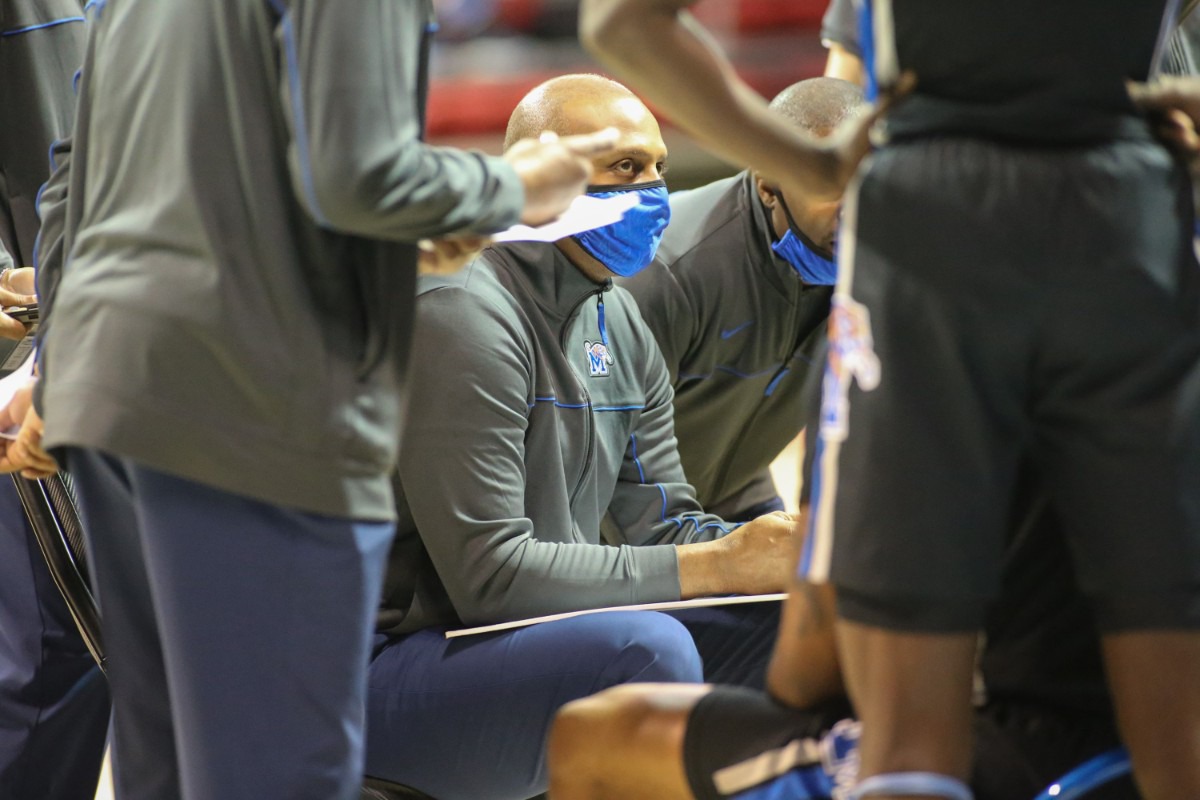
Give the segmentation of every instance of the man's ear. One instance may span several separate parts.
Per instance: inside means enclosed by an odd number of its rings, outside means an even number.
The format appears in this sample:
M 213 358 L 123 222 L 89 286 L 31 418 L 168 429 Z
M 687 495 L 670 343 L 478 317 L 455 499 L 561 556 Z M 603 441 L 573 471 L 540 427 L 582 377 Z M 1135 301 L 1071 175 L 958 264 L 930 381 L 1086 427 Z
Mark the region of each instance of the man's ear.
M 756 191 L 761 201 L 767 208 L 772 209 L 775 207 L 777 201 L 776 192 L 772 189 L 767 181 L 758 172 L 753 173 Z

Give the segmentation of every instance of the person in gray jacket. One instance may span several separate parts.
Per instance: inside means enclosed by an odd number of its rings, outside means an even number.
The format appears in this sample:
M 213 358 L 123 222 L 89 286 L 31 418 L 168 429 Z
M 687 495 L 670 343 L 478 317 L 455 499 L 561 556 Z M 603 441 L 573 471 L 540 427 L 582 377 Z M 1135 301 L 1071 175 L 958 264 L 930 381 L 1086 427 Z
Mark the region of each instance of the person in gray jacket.
M 363 2 L 346 8 L 315 0 L 234 1 L 125 0 L 97 4 L 83 70 L 63 229 L 66 266 L 51 305 L 39 385 L 46 440 L 75 477 L 102 615 L 114 706 L 114 779 L 117 798 L 302 798 L 347 800 L 357 794 L 361 776 L 361 726 L 369 636 L 395 513 L 390 478 L 398 444 L 418 239 L 488 234 L 517 222 L 541 223 L 559 214 L 586 183 L 591 152 L 607 148 L 612 135 L 517 146 L 505 159 L 424 145 L 421 140 L 432 10 L 429 2 Z M 38 446 L 38 414 L 28 413 L 14 451 Z
M 543 746 L 554 711 L 566 702 L 612 685 L 636 681 L 722 680 L 760 686 L 778 616 L 776 603 L 681 612 L 621 612 L 587 615 L 512 630 L 447 640 L 445 629 L 602 607 L 782 589 L 791 552 L 792 519 L 775 513 L 738 527 L 703 511 L 681 468 L 675 444 L 669 373 L 631 295 L 610 283 L 614 275 L 630 275 L 649 264 L 669 214 L 663 177 L 667 152 L 654 117 L 628 89 L 597 75 L 559 77 L 531 91 L 509 122 L 509 142 L 544 126 L 564 136 L 596 125 L 617 127 L 621 135 L 615 152 L 593 160 L 592 195 L 638 192 L 639 203 L 621 222 L 550 244 L 496 245 L 456 276 L 423 276 L 419 290 L 410 412 L 398 472 L 400 518 L 387 576 L 368 696 L 367 772 L 421 789 L 443 800 L 529 797 L 547 785 Z M 601 523 L 607 516 L 610 534 L 602 541 Z
M 823 340 L 836 273 L 834 258 L 840 202 L 818 201 L 786 191 L 760 173 L 745 171 L 694 190 L 671 194 L 672 219 L 652 265 L 635 276 L 618 282 L 633 294 L 663 353 L 675 392 L 675 424 L 684 471 L 704 508 L 729 520 L 746 520 L 783 507 L 768 466 L 805 424 L 801 392 Z M 787 87 L 771 102 L 771 110 L 813 136 L 824 136 L 863 106 L 862 90 L 847 81 L 815 77 Z
M 95 793 L 109 720 L 108 689 L 50 575 L 11 480 L 0 475 L 0 800 L 91 800 Z M 19 285 L 35 261 L 39 222 L 34 202 L 52 167 L 47 153 L 53 142 L 69 134 L 76 101 L 71 81 L 83 59 L 86 38 L 82 0 L 3 0 L 0 5 L 0 270 L 0 303 L 5 308 L 35 303 L 29 286 Z M 29 352 L 24 324 L 0 311 L 0 367 L 0 375 L 19 366 Z

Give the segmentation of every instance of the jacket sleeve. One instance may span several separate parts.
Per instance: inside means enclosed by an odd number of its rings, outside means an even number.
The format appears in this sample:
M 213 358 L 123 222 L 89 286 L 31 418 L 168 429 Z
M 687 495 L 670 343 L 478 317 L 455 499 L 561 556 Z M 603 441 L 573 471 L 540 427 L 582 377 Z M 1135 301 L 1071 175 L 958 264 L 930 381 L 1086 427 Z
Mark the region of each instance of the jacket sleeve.
M 488 234 L 517 223 L 524 201 L 523 188 L 514 170 L 501 158 L 425 144 L 422 138 L 424 38 L 432 28 L 428 2 L 384 0 L 270 0 L 278 16 L 276 36 L 280 62 L 280 89 L 283 111 L 290 131 L 289 164 L 295 192 L 318 225 L 365 237 L 409 241 L 455 233 Z
M 68 138 L 54 143 L 51 149 L 51 164 L 53 171 L 50 178 L 39 193 L 38 208 L 41 224 L 34 251 L 40 314 L 43 326 L 47 323 L 64 266 L 67 199 L 70 179 L 73 138 Z
M 620 284 L 633 295 L 637 302 L 640 314 L 652 333 L 665 362 L 671 385 L 677 384 L 679 374 L 698 336 L 697 327 L 699 317 L 694 311 L 685 292 L 673 273 L 660 261 L 655 259 L 649 266 L 632 278 L 624 280 Z
M 611 605 L 677 600 L 680 593 L 677 558 L 673 547 L 615 547 L 584 542 L 576 531 L 536 531 L 526 509 L 526 481 L 538 481 L 539 475 L 527 474 L 524 442 L 529 418 L 531 360 L 529 348 L 502 312 L 475 296 L 451 287 L 422 294 L 418 300 L 416 346 L 410 366 L 410 408 L 399 461 L 399 476 L 415 525 L 458 616 L 468 625 Z
M 703 511 L 690 484 L 685 477 L 678 452 L 673 423 L 673 394 L 662 358 L 651 342 L 647 342 L 647 384 L 650 388 L 646 404 L 627 448 L 609 511 L 608 519 L 620 531 L 620 541 L 635 545 L 670 543 L 681 544 L 718 539 L 738 527 Z
M 36 350 L 39 370 L 44 377 L 46 369 L 41 357 L 44 352 L 43 346 L 52 324 L 52 310 L 58 286 L 62 276 L 67 248 L 67 201 L 71 176 L 73 136 L 53 143 L 50 154 L 52 171 L 50 179 L 41 189 L 38 199 L 38 211 L 41 223 L 34 249 L 34 262 L 39 310 L 39 323 L 36 335 Z M 45 380 L 38 380 L 34 390 L 34 406 L 41 412 Z
M 13 259 L 7 251 L 2 241 L 0 241 L 0 270 L 13 268 L 14 264 Z

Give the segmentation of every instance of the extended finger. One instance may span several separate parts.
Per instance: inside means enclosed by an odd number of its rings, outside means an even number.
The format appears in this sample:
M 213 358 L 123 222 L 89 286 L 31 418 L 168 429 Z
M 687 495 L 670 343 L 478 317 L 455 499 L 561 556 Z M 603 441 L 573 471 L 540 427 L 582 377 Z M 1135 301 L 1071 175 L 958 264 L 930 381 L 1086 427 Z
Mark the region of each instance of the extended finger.
M 41 480 L 49 478 L 58 472 L 56 465 L 55 468 L 50 470 L 39 470 L 27 468 L 20 471 L 21 476 L 30 480 Z
M 57 471 L 57 463 L 51 456 L 38 445 L 32 445 L 19 439 L 9 450 L 9 457 L 12 463 L 22 469 L 27 469 L 53 472 Z
M 10 455 L 11 450 L 15 442 L 4 439 L 0 439 L 0 474 L 16 472 L 23 467 L 13 461 Z
M 1148 83 L 1130 82 L 1126 83 L 1128 93 L 1135 104 L 1146 110 L 1161 110 L 1173 108 L 1182 108 L 1190 111 L 1200 103 L 1200 78 L 1193 76 L 1182 77 L 1176 76 L 1164 76 Z
M 1178 89 L 1173 82 L 1161 80 L 1153 83 L 1131 82 L 1126 83 L 1128 94 L 1135 104 L 1144 109 L 1159 109 L 1179 106 L 1180 96 Z
M 0 287 L 0 303 L 3 307 L 20 306 L 27 306 L 36 304 L 37 300 L 36 295 L 19 293 L 18 292 Z
M 36 293 L 36 271 L 32 266 L 6 270 L 0 277 L 0 289 L 4 289 L 33 300 Z
M 619 134 L 616 128 L 609 127 L 596 132 L 562 137 L 557 142 L 567 148 L 572 154 L 585 157 L 592 157 L 613 150 L 617 145 Z

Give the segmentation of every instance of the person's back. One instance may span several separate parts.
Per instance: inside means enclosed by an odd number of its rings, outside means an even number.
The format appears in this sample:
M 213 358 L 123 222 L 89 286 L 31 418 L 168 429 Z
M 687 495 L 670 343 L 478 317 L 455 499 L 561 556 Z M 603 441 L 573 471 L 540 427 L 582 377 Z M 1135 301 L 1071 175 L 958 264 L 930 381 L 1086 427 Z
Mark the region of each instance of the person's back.
M 1200 536 L 1200 416 L 1195 388 L 1200 377 L 1200 300 L 1187 176 L 1136 117 L 1124 83 L 1147 74 L 1167 2 L 1021 3 L 862 0 L 876 22 L 867 61 L 885 86 L 892 140 L 859 166 L 868 139 L 861 124 L 826 148 L 779 130 L 720 54 L 680 17 L 691 1 L 587 0 L 581 6 L 582 37 L 618 75 L 630 76 L 685 129 L 728 158 L 787 175 L 798 188 L 833 193 L 858 169 L 848 208 L 832 316 L 818 494 L 799 578 L 836 588 L 839 661 L 863 723 L 861 777 L 852 796 L 969 798 L 971 674 L 985 612 L 998 588 L 1005 519 L 1012 512 L 1018 465 L 1032 457 L 1062 518 L 1081 589 L 1091 599 L 1123 737 L 1132 753 L 1139 788 L 1148 799 L 1200 795 L 1200 698 L 1194 678 L 1200 659 L 1197 541 Z M 809 689 L 802 674 L 791 677 L 796 695 Z
M 331 10 L 303 3 L 294 11 L 263 2 L 196 3 L 173 0 L 126 0 L 104 6 L 94 45 L 96 55 L 85 78 L 72 188 L 77 233 L 54 326 L 88 324 L 104 342 L 100 356 L 50 342 L 48 412 L 56 421 L 51 436 L 102 445 L 115 442 L 147 463 L 225 488 L 322 513 L 391 517 L 390 493 L 382 473 L 392 461 L 409 317 L 396 311 L 396 298 L 411 296 L 416 250 L 410 245 L 355 237 L 345 232 L 407 240 L 517 216 L 519 196 L 497 179 L 489 191 L 471 196 L 485 169 L 482 158 L 462 152 L 433 161 L 416 147 L 423 104 L 421 50 L 404 44 L 430 23 L 427 3 L 398 5 L 391 28 L 330 21 Z M 333 25 L 339 63 L 294 32 Z M 91 382 L 120 386 L 132 378 L 142 385 L 106 402 L 87 401 Z M 332 112 L 325 105 L 350 86 L 369 102 Z M 381 147 L 381 130 L 391 131 L 397 144 Z M 490 217 L 479 209 L 503 198 Z M 189 365 L 185 375 L 169 368 L 180 361 Z M 175 444 L 162 448 L 167 429 Z M 278 358 L 288 350 L 303 358 Z M 221 458 L 205 456 L 218 446 Z
M 1197 614 L 1196 393 L 1200 348 L 1190 192 L 1182 169 L 1158 143 L 1128 96 L 1126 81 L 1144 79 L 1151 70 L 1166 3 L 957 3 L 874 0 L 870 5 L 874 49 L 865 59 L 885 89 L 903 72 L 916 72 L 917 88 L 888 117 L 889 140 L 862 166 L 851 223 L 856 233 L 834 299 L 836 327 L 826 382 L 821 496 L 801 575 L 836 585 L 845 671 L 864 724 L 862 788 L 889 797 L 910 777 L 892 773 L 920 766 L 938 775 L 933 795 L 953 797 L 969 751 L 966 708 L 949 705 L 950 687 L 968 685 L 978 629 L 999 589 L 1002 520 L 1018 501 L 1017 465 L 1028 459 L 1037 467 L 1070 548 L 1070 560 L 1101 635 L 1114 703 L 1138 771 L 1139 789 L 1149 797 L 1177 796 L 1200 784 L 1194 747 L 1200 701 L 1177 694 L 1200 657 Z M 883 512 L 921 497 L 921 507 L 891 518 Z M 866 670 L 867 661 L 896 663 L 887 677 Z M 1155 662 L 1161 681 L 1144 671 Z
M 99 4 L 82 75 L 74 151 L 51 183 L 51 216 L 67 216 L 54 252 L 70 254 L 49 306 L 39 408 L 23 412 L 21 440 L 40 451 L 38 409 L 45 412 L 45 441 L 72 473 L 80 504 L 107 647 L 122 656 L 111 660 L 114 777 L 118 796 L 348 798 L 358 793 L 369 627 L 395 516 L 389 476 L 398 444 L 416 260 L 440 270 L 453 267 L 476 235 L 552 219 L 583 189 L 592 155 L 612 145 L 609 133 L 516 144 L 507 159 L 427 146 L 421 140 L 431 2 L 332 4 L 318 0 L 191 2 L 184 0 L 112 0 Z M 43 451 L 38 470 L 58 468 Z
M 1144 79 L 1150 69 L 1155 40 L 1162 18 L 1162 4 L 1137 0 L 1067 0 L 1051 3 L 1027 0 L 998 3 L 987 0 L 891 0 L 873 5 L 873 58 L 879 81 L 885 85 L 897 78 L 897 68 L 916 73 L 919 82 L 912 95 L 889 115 L 888 128 L 893 136 L 956 133 L 1032 141 L 1074 141 L 1147 136 L 1125 91 L 1125 80 Z

